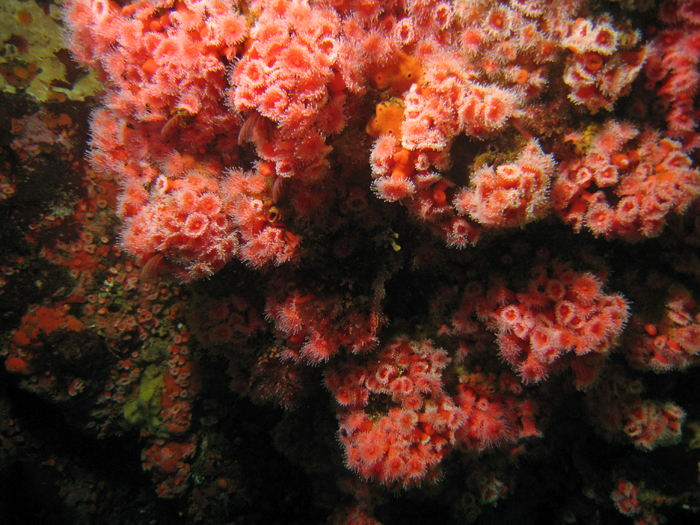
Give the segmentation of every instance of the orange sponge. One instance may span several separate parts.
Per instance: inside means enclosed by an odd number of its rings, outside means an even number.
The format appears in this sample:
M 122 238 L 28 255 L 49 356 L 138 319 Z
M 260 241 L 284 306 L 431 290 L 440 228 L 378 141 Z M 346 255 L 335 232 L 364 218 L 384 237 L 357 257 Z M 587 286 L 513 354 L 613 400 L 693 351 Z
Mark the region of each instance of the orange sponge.
M 381 135 L 386 134 L 390 134 L 400 141 L 401 135 L 401 124 L 403 120 L 404 109 L 402 103 L 397 100 L 391 100 L 377 104 L 375 115 L 369 122 L 366 127 L 366 131 L 369 136 L 373 138 L 377 138 Z

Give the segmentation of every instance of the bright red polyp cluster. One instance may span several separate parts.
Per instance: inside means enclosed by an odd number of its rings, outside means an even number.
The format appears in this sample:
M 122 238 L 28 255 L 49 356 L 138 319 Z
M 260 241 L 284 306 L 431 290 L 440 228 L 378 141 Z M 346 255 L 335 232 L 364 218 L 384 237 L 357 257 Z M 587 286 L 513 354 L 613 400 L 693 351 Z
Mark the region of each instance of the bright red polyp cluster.
M 375 304 L 369 301 L 341 311 L 336 307 L 341 297 L 333 293 L 316 291 L 312 292 L 300 289 L 287 292 L 276 291 L 267 298 L 267 316 L 275 325 L 278 338 L 286 343 L 285 358 L 317 364 L 328 360 L 343 348 L 355 354 L 367 352 L 375 347 L 378 342 L 377 332 L 384 323 L 384 318 L 377 312 Z
M 430 0 L 416 4 L 338 3 L 266 0 L 256 4 L 251 17 L 220 0 L 116 4 L 98 0 L 73 0 L 64 9 L 75 58 L 102 71 L 107 85 L 103 106 L 92 113 L 90 158 L 95 169 L 120 181 L 118 215 L 128 223 L 122 246 L 142 260 L 159 253 L 185 280 L 207 277 L 235 257 L 257 269 L 298 261 L 303 226 L 327 217 L 328 201 L 343 196 L 344 182 L 336 183 L 338 165 L 347 162 L 350 172 L 366 161 L 358 152 L 370 146 L 371 187 L 381 200 L 403 203 L 409 216 L 451 247 L 464 248 L 477 242 L 482 227 L 494 232 L 542 219 L 552 210 L 577 231 L 587 228 L 597 236 L 635 239 L 658 235 L 671 212 L 681 214 L 700 194 L 700 177 L 679 143 L 610 119 L 595 137 L 571 133 L 583 155 L 571 155 L 543 143 L 547 118 L 541 96 L 562 55 L 568 53 L 562 79 L 572 88 L 568 98 L 594 112 L 613 109 L 616 100 L 628 92 L 648 53 L 638 33 L 622 27 L 609 15 L 582 17 L 577 1 L 549 12 L 540 3 L 488 1 L 452 4 Z M 654 65 L 647 68 L 651 82 L 666 82 L 658 93 L 671 108 L 670 134 L 692 144 L 693 115 L 688 102 L 696 87 L 690 50 L 698 43 L 669 28 L 654 45 Z M 199 211 L 186 216 L 153 190 L 158 179 L 180 179 L 191 167 L 208 166 L 208 177 L 220 185 L 220 233 L 212 233 L 210 214 Z M 459 135 L 475 141 L 490 141 L 516 130 L 528 143 L 513 162 L 475 162 L 466 181 L 452 171 L 452 146 Z M 670 4 L 663 14 L 669 23 L 694 25 L 693 10 Z M 252 172 L 267 179 L 265 191 L 245 189 L 238 174 Z M 522 144 L 510 138 L 503 143 L 511 160 Z M 551 109 L 564 108 L 565 98 L 553 98 Z M 364 125 L 373 145 L 355 132 Z M 180 237 L 172 234 L 173 225 L 182 226 Z
M 638 493 L 637 487 L 629 481 L 620 480 L 616 489 L 612 492 L 611 497 L 619 511 L 623 514 L 629 516 L 633 516 L 639 514 L 641 510 L 641 507 L 637 497 Z
M 631 84 L 643 66 L 647 53 L 646 47 L 640 44 L 638 33 L 620 31 L 615 29 L 610 18 L 604 16 L 597 20 L 580 19 L 575 22 L 569 35 L 562 41 L 562 45 L 574 54 L 564 73 L 564 82 L 572 89 L 569 97 L 574 103 L 586 106 L 594 114 L 601 109 L 611 110 L 615 101 L 629 91 Z
M 150 448 L 144 450 L 142 454 L 143 470 L 151 470 L 160 482 L 157 491 L 163 497 L 172 497 L 179 494 L 187 488 L 187 480 L 190 475 L 190 465 L 187 461 L 193 457 L 196 451 L 196 442 L 193 435 L 188 442 L 167 441 L 159 438 Z
M 625 479 L 620 479 L 617 483 L 616 488 L 611 492 L 610 498 L 614 503 L 619 512 L 626 516 L 633 517 L 635 524 L 644 525 L 654 525 L 665 523 L 666 519 L 655 512 L 655 503 L 653 498 L 645 497 L 639 493 L 642 486 L 639 487 L 635 484 Z
M 622 368 L 614 367 L 604 380 L 598 383 L 591 389 L 587 398 L 588 409 L 599 432 L 610 440 L 631 443 L 640 450 L 649 451 L 657 447 L 674 445 L 681 440 L 681 428 L 686 416 L 685 411 L 674 402 L 646 399 L 642 397 L 643 385 L 640 380 L 634 380 L 624 374 Z
M 487 135 L 504 127 L 510 117 L 519 117 L 521 113 L 519 108 L 521 101 L 516 92 L 492 86 L 485 88 L 478 85 L 472 85 L 458 107 L 459 122 L 468 134 L 478 136 Z
M 263 163 L 256 172 L 248 173 L 237 170 L 230 170 L 227 177 L 222 183 L 222 202 L 227 214 L 237 228 L 241 242 L 240 257 L 254 268 L 261 268 L 270 264 L 279 265 L 297 258 L 301 238 L 285 228 L 283 213 L 274 203 L 274 177 L 262 174 L 270 169 Z
M 346 465 L 366 478 L 375 479 L 386 485 L 408 486 L 438 478 L 440 461 L 455 446 L 477 451 L 501 445 L 512 445 L 522 439 L 539 436 L 535 418 L 539 409 L 537 403 L 525 397 L 521 382 L 511 372 L 502 372 L 500 376 L 466 371 L 460 376 L 456 395 L 452 398 L 446 390 L 442 377 L 451 360 L 446 351 L 434 347 L 430 341 L 416 341 L 400 336 L 381 349 L 376 360 L 366 364 L 346 363 L 340 370 L 328 370 L 325 375 L 327 385 L 340 407 L 338 416 L 340 423 L 339 438 L 345 450 Z
M 630 124 L 610 121 L 590 139 L 590 145 L 586 155 L 561 164 L 559 174 L 552 185 L 552 197 L 554 208 L 563 221 L 579 232 L 584 226 L 595 235 L 608 238 L 619 236 L 630 240 L 658 236 L 671 213 L 683 213 L 700 194 L 700 171 L 693 169 L 691 159 L 683 152 L 681 143 L 668 139 L 662 139 L 657 132 L 647 131 L 641 133 Z M 573 142 L 578 142 L 581 137 L 572 137 Z
M 684 369 L 697 363 L 700 355 L 700 314 L 695 301 L 688 290 L 678 285 L 673 285 L 671 289 L 665 307 L 665 316 L 661 323 L 644 323 L 639 319 L 634 318 L 634 323 L 630 328 L 633 335 L 630 344 L 626 345 L 628 359 L 635 368 L 644 370 L 648 369 L 658 372 L 666 372 L 678 369 Z
M 517 378 L 508 376 L 509 372 L 501 375 L 500 388 L 496 391 L 480 388 L 478 384 L 473 385 L 468 381 L 459 385 L 459 393 L 454 399 L 466 422 L 457 432 L 457 438 L 460 444 L 469 448 L 480 451 L 497 446 L 513 444 L 522 438 L 541 436 L 536 426 L 535 417 L 538 407 L 534 401 L 520 399 L 522 392 L 522 385 Z
M 554 169 L 554 163 L 552 157 L 544 154 L 535 140 L 527 144 L 514 163 L 501 165 L 496 168 L 490 167 L 482 168 L 473 175 L 471 183 L 474 189 L 464 190 L 455 197 L 454 205 L 457 212 L 470 218 L 483 226 L 490 227 L 505 227 L 522 226 L 543 216 L 547 212 L 549 183 Z
M 564 22 L 572 16 L 576 6 L 570 2 L 558 5 L 555 13 L 547 11 L 543 2 L 524 2 L 518 1 L 506 2 L 486 1 L 460 4 L 456 11 L 456 17 L 461 24 L 460 42 L 463 53 L 471 59 L 483 80 L 495 81 L 511 90 L 521 101 L 526 103 L 537 98 L 547 86 L 551 65 L 560 55 L 560 40 L 568 33 L 570 21 Z
M 225 67 L 222 61 L 233 45 L 241 43 L 247 32 L 245 20 L 235 9 L 223 2 L 213 2 L 207 11 L 198 7 L 196 2 L 184 1 L 175 5 L 164 2 L 132 4 L 121 8 L 115 3 L 102 0 L 77 0 L 66 5 L 66 18 L 71 24 L 71 42 L 73 51 L 80 60 L 94 66 L 100 65 L 112 90 L 109 105 L 115 117 L 132 116 L 141 122 L 166 123 L 179 109 L 191 115 L 218 112 L 220 91 L 225 83 Z M 201 79 L 208 82 L 192 82 L 191 71 L 197 71 Z
M 408 486 L 437 475 L 439 462 L 449 451 L 455 440 L 455 431 L 463 424 L 464 418 L 442 386 L 441 374 L 450 361 L 445 351 L 434 347 L 429 341 L 419 342 L 400 337 L 382 349 L 377 359 L 366 366 L 347 367 L 341 372 L 327 371 L 326 384 L 343 408 L 339 415 L 341 442 L 344 446 L 347 466 L 368 478 L 377 479 L 384 484 Z M 376 415 L 372 409 L 382 396 L 391 399 L 388 408 Z
M 189 170 L 179 173 L 171 173 L 169 177 L 162 175 L 156 180 L 151 190 L 148 202 L 126 219 L 122 239 L 136 257 L 145 262 L 158 253 L 185 268 L 188 274 L 183 276 L 184 280 L 195 279 L 210 275 L 222 268 L 226 262 L 237 255 L 239 241 L 230 217 L 223 212 L 221 194 L 216 176 L 216 167 L 194 165 Z
M 264 159 L 275 163 L 277 173 L 283 177 L 299 176 L 306 179 L 319 177 L 319 165 L 325 167 L 324 159 L 330 150 L 324 141 L 327 136 L 341 131 L 345 125 L 344 102 L 344 82 L 337 70 L 339 19 L 334 10 L 309 5 L 301 1 L 287 2 L 277 1 L 272 8 L 263 11 L 251 33 L 250 46 L 246 55 L 236 66 L 232 75 L 234 86 L 230 92 L 233 107 L 248 117 L 240 138 L 254 140 L 259 155 Z
M 700 55 L 700 20 L 697 15 L 698 7 L 697 1 L 686 1 L 672 0 L 664 3 L 660 18 L 670 25 L 655 36 L 649 46 L 649 57 L 644 68 L 648 80 L 647 87 L 654 88 L 658 86 L 657 93 L 663 102 L 669 135 L 698 146 L 697 129 L 698 121 L 692 98 L 697 94 L 700 84 L 700 77 L 697 72 L 698 62 Z
M 685 417 L 685 412 L 679 407 L 673 403 L 660 403 L 655 401 L 645 400 L 635 406 L 631 407 L 623 421 L 623 429 L 638 449 L 651 450 L 659 446 L 666 446 L 677 443 L 681 437 L 681 427 Z
M 474 314 L 491 331 L 496 334 L 500 355 L 526 383 L 539 383 L 551 373 L 569 365 L 575 372 L 577 386 L 584 387 L 595 380 L 605 357 L 616 343 L 628 319 L 628 303 L 621 295 L 603 293 L 601 281 L 592 274 L 575 272 L 567 265 L 552 260 L 538 265 L 532 270 L 529 280 L 516 291 L 501 285 L 475 295 L 467 291 L 455 319 L 463 320 Z
M 241 118 L 225 109 L 226 64 L 248 33 L 246 19 L 225 2 L 211 1 L 206 10 L 197 2 L 184 1 L 129 4 L 121 8 L 112 2 L 77 0 L 66 5 L 66 18 L 69 22 L 72 49 L 77 58 L 100 69 L 106 77 L 105 105 L 94 112 L 91 125 L 91 161 L 96 170 L 110 177 L 116 174 L 121 184 L 118 212 L 126 223 L 122 238 L 124 248 L 143 262 L 157 253 L 165 256 L 173 269 L 185 280 L 209 276 L 237 254 L 238 241 L 231 220 L 220 211 L 221 197 L 216 194 L 222 162 L 230 153 Z M 209 188 L 190 188 L 187 180 L 195 170 L 208 181 Z M 219 153 L 220 158 L 202 160 L 201 154 L 208 150 Z

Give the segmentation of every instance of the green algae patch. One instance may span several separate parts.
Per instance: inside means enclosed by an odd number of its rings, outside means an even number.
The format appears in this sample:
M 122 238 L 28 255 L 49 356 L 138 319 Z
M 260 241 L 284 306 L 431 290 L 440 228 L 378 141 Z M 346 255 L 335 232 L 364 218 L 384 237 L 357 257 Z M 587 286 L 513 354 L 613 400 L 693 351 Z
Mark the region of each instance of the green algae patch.
M 94 71 L 73 79 L 66 66 L 70 61 L 62 57 L 68 55 L 65 48 L 67 37 L 66 32 L 61 23 L 61 7 L 50 2 L 47 9 L 44 2 L 17 0 L 6 0 L 0 4 L 0 91 L 12 93 L 24 92 L 39 102 L 73 100 L 84 100 L 88 97 L 97 95 L 103 88 L 97 78 Z
M 169 435 L 164 428 L 163 423 L 158 416 L 161 410 L 161 396 L 164 386 L 164 377 L 162 371 L 158 365 L 152 364 L 147 367 L 143 372 L 137 393 L 135 397 L 124 405 L 124 416 L 126 424 L 130 427 L 140 427 L 159 437 L 166 437 Z

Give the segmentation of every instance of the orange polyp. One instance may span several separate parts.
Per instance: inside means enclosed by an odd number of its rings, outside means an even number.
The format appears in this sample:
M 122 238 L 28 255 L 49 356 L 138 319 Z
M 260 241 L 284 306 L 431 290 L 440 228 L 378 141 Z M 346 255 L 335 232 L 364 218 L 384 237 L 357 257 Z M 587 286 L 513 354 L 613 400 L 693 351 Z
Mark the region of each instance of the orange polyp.
M 657 327 L 653 324 L 646 324 L 644 327 L 644 329 L 648 334 L 653 336 L 657 334 Z
M 329 90 L 332 92 L 340 92 L 344 90 L 346 86 L 344 80 L 342 76 L 339 72 L 335 72 L 328 85 Z
M 641 63 L 644 59 L 646 55 L 645 47 L 637 51 L 629 51 L 621 53 L 621 57 L 624 62 L 630 66 L 635 67 Z
M 660 348 L 662 348 L 666 345 L 668 341 L 668 337 L 667 336 L 662 334 L 655 337 L 653 343 L 654 341 L 654 345 Z
M 225 46 L 219 49 L 219 54 L 220 56 L 225 58 L 230 61 L 233 60 L 238 50 L 238 46 Z
M 163 28 L 169 27 L 172 23 L 169 16 L 169 13 L 165 14 L 159 18 L 159 20 Z
M 668 339 L 666 343 L 667 346 L 675 352 L 680 352 L 682 351 L 680 345 L 673 339 Z
M 396 164 L 393 170 L 392 169 L 391 177 L 395 179 L 400 180 L 405 179 L 411 175 L 413 168 L 410 164 Z
M 20 374 L 29 375 L 31 372 L 29 364 L 27 360 L 19 356 L 14 355 L 7 358 L 5 364 L 6 369 L 10 372 Z
M 447 196 L 445 192 L 446 188 L 450 185 L 444 179 L 439 181 L 434 185 L 432 193 L 432 197 L 435 203 L 440 205 L 444 204 L 447 200 Z
M 686 123 L 689 121 L 689 117 L 685 114 L 681 114 L 676 118 L 680 121 L 684 123 Z
M 663 153 L 667 155 L 676 149 L 674 146 L 673 142 L 667 139 L 662 139 L 659 143 L 659 147 Z
M 585 191 L 583 192 L 582 192 L 580 196 L 581 200 L 582 200 L 589 203 L 594 199 L 594 195 L 589 192 Z
M 584 213 L 587 208 L 587 204 L 583 199 L 579 199 L 573 203 L 570 209 L 570 213 L 578 214 L 579 213 Z
M 602 31 L 597 35 L 595 40 L 597 44 L 602 45 L 607 45 L 609 46 L 614 40 L 614 36 L 608 32 Z
M 408 165 L 410 162 L 410 151 L 402 147 L 393 157 L 395 163 L 404 165 Z
M 429 436 L 430 436 L 436 433 L 434 429 L 431 425 L 427 423 L 422 423 L 424 424 L 421 424 L 423 432 Z
M 594 72 L 599 70 L 603 65 L 603 60 L 601 56 L 597 53 L 590 52 L 585 55 L 585 66 L 588 71 Z
M 304 335 L 302 334 L 294 334 L 289 337 L 289 340 L 291 343 L 298 344 L 304 341 Z
M 661 168 L 660 171 L 656 171 L 659 167 L 655 168 L 655 174 L 656 175 L 649 176 L 647 180 L 654 178 L 660 182 L 672 182 L 676 178 L 674 172 Z
M 551 41 L 543 41 L 545 42 L 541 42 L 538 46 L 538 52 L 540 55 L 547 56 L 551 54 L 553 52 L 555 48 L 555 44 Z
M 525 416 L 520 419 L 523 428 L 523 432 L 524 436 L 533 436 L 538 434 L 535 421 L 533 417 L 529 416 Z
M 446 202 L 447 198 L 446 194 L 444 190 L 439 188 L 435 188 L 433 191 L 432 197 L 436 204 L 443 204 Z
M 274 164 L 270 162 L 264 162 L 259 164 L 258 169 L 259 173 L 265 177 L 268 177 L 274 174 Z
M 250 60 L 255 60 L 260 58 L 260 53 L 254 40 L 252 44 L 248 44 L 250 40 L 246 42 L 246 46 L 248 56 Z
M 611 159 L 613 164 L 619 169 L 626 169 L 630 164 L 630 159 L 625 155 L 621 153 L 618 153 L 613 155 Z
M 272 6 L 272 10 L 278 15 L 282 17 L 283 16 L 285 15 L 287 10 L 287 6 L 285 2 L 275 2 Z
M 520 69 L 515 76 L 515 80 L 514 78 L 515 83 L 516 83 L 521 85 L 528 81 L 529 76 L 528 72 L 524 69 Z
M 149 58 L 141 67 L 144 72 L 145 73 L 150 76 L 154 74 L 158 67 L 157 63 L 151 58 Z
M 506 22 L 506 18 L 501 10 L 493 10 L 488 16 L 485 22 L 486 25 L 500 31 L 505 27 Z
M 587 99 L 591 97 L 596 95 L 597 91 L 597 87 L 594 85 L 585 85 L 577 89 L 575 94 L 578 98 L 583 99 Z

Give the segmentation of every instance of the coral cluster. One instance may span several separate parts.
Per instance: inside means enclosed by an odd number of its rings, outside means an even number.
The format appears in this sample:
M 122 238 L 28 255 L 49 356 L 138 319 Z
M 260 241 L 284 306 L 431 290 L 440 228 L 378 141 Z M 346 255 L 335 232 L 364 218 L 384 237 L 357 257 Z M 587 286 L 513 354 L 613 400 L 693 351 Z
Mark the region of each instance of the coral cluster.
M 615 101 L 629 91 L 631 85 L 645 62 L 647 50 L 640 42 L 639 32 L 628 32 L 617 30 L 606 15 L 596 20 L 586 19 L 577 20 L 562 42 L 566 49 L 573 52 L 573 56 L 567 65 L 563 80 L 571 89 L 569 97 L 574 103 L 583 105 L 594 114 L 601 109 L 611 110 Z
M 554 165 L 551 157 L 544 155 L 536 142 L 530 141 L 513 164 L 502 164 L 494 170 L 492 166 L 482 168 L 473 174 L 471 181 L 474 190 L 464 190 L 455 197 L 455 208 L 458 213 L 469 217 L 483 226 L 498 228 L 522 226 L 546 215 L 548 204 L 548 190 Z
M 651 40 L 649 60 L 644 64 L 648 87 L 655 88 L 666 112 L 665 117 L 670 135 L 674 137 L 681 138 L 697 147 L 697 138 L 695 134 L 697 127 L 697 109 L 694 98 L 697 94 L 700 83 L 697 72 L 698 56 L 700 45 L 698 6 L 696 2 L 673 1 L 664 2 L 658 14 L 666 26 Z
M 487 329 L 495 334 L 501 358 L 513 368 L 526 383 L 542 381 L 552 372 L 567 364 L 573 368 L 578 386 L 588 385 L 595 380 L 598 369 L 622 332 L 628 317 L 628 304 L 620 294 L 603 294 L 602 284 L 596 276 L 590 273 L 573 272 L 569 265 L 546 260 L 533 268 L 530 278 L 519 292 L 514 292 L 501 281 L 485 291 L 478 281 L 466 284 L 462 303 L 452 322 L 457 332 L 468 331 L 473 328 L 464 326 L 472 315 L 486 325 Z
M 689 291 L 681 287 L 671 285 L 669 289 L 669 296 L 665 306 L 665 315 L 659 324 L 649 323 L 640 326 L 641 322 L 637 322 L 630 332 L 632 340 L 628 348 L 628 359 L 635 368 L 653 370 L 657 372 L 664 372 L 676 369 L 684 369 L 696 363 L 700 352 L 700 321 L 696 303 Z
M 648 130 L 642 133 L 632 126 L 609 120 L 603 128 L 591 137 L 571 137 L 572 141 L 579 143 L 587 150 L 585 156 L 560 164 L 560 172 L 552 187 L 553 205 L 560 217 L 577 231 L 586 226 L 594 235 L 609 237 L 620 236 L 630 240 L 656 236 L 663 228 L 670 213 L 683 213 L 699 195 L 700 173 L 692 167 L 692 160 L 682 149 L 682 144 L 674 140 L 661 137 L 659 133 Z
M 194 522 L 278 523 L 277 511 L 289 522 L 377 523 L 408 502 L 428 502 L 460 523 L 473 523 L 488 505 L 512 518 L 534 479 L 549 507 L 556 498 L 562 522 L 658 522 L 699 512 L 700 412 L 696 406 L 700 347 L 700 187 L 698 113 L 700 1 L 593 2 L 585 0 L 65 0 L 62 10 L 67 44 L 75 61 L 101 78 L 105 90 L 88 118 L 74 106 L 35 109 L 17 94 L 8 105 L 7 146 L 0 150 L 0 235 L 9 248 L 0 255 L 3 380 L 53 403 L 80 432 L 110 447 L 140 436 L 136 467 L 146 471 L 158 494 Z M 0 419 L 3 449 L 22 454 L 23 426 Z M 25 27 L 31 10 L 12 9 Z M 8 36 L 5 45 L 18 45 L 26 31 Z M 304 498 L 313 513 L 294 516 Z M 72 502 L 81 487 L 64 486 Z M 658 20 L 639 14 L 654 9 Z
M 455 434 L 464 422 L 464 416 L 443 389 L 441 373 L 450 361 L 444 350 L 436 349 L 427 341 L 421 342 L 398 339 L 391 342 L 378 353 L 377 358 L 365 368 L 348 364 L 341 375 L 330 370 L 326 375 L 326 384 L 344 410 L 339 413 L 340 439 L 344 446 L 347 466 L 368 478 L 378 478 L 382 483 L 408 485 L 418 482 L 428 475 L 434 476 L 437 465 L 455 442 Z M 382 396 L 391 400 L 381 401 Z

